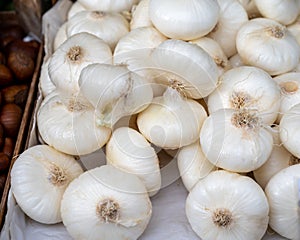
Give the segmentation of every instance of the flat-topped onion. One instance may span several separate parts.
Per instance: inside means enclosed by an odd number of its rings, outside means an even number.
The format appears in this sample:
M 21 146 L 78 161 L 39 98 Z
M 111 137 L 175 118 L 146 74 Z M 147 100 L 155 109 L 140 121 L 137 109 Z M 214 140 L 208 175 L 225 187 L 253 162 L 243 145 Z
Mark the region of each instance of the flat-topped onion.
M 200 134 L 200 143 L 204 154 L 209 161 L 218 167 L 235 172 L 249 172 L 258 168 L 267 161 L 271 153 L 273 145 L 273 139 L 271 133 L 266 129 L 262 123 L 262 119 L 257 114 L 257 112 L 244 109 L 240 110 L 226 109 L 220 109 L 210 114 L 203 124 Z
M 61 215 L 60 211 L 61 201 L 65 190 L 71 181 L 83 173 L 83 171 L 80 165 L 73 156 L 70 156 L 60 152 L 47 145 L 36 145 L 25 150 L 18 158 L 14 164 L 11 173 L 11 190 L 18 204 L 27 215 L 34 220 L 46 224 L 51 224 L 61 222 Z
M 153 26 L 149 16 L 149 4 L 150 0 L 141 0 L 138 4 L 138 5 L 133 6 L 132 11 L 132 18 L 130 22 L 130 28 L 131 30 L 142 27 L 151 27 Z
M 185 187 L 190 192 L 197 182 L 205 178 L 211 171 L 216 170 L 216 167 L 207 160 L 201 149 L 199 140 L 194 143 L 183 147 L 178 150 L 177 161 L 180 174 Z
M 111 129 L 97 124 L 94 107 L 86 100 L 83 97 L 75 96 L 63 100 L 58 92 L 53 92 L 44 99 L 37 113 L 37 124 L 39 133 L 44 142 L 62 152 L 73 155 L 83 155 L 91 153 L 101 148 L 109 139 L 111 133 Z
M 282 170 L 272 177 L 265 188 L 265 192 L 269 203 L 270 209 L 270 217 L 269 224 L 271 228 L 282 236 L 289 239 L 295 240 L 299 239 L 300 233 L 299 222 L 300 224 L 299 209 L 299 193 L 300 181 L 299 183 L 300 175 L 300 164 L 296 164 L 288 167 Z
M 105 41 L 111 48 L 113 50 L 115 46 L 121 37 L 125 35 L 129 32 L 129 24 L 125 18 L 121 14 L 117 13 L 109 12 L 97 11 L 89 10 L 91 11 L 85 10 L 87 11 L 81 11 L 77 13 L 71 18 L 67 22 L 67 36 L 69 37 L 82 32 L 87 32 L 96 36 Z
M 280 88 L 268 73 L 256 67 L 248 66 L 241 66 L 229 70 L 222 75 L 219 80 L 220 83 L 217 89 L 213 93 L 209 95 L 207 103 L 210 114 L 211 113 L 219 109 L 231 108 L 234 109 L 249 109 L 257 111 L 264 122 L 269 125 L 275 122 L 280 108 Z
M 300 150 L 299 146 L 300 142 L 300 130 L 299 126 L 300 116 L 300 104 L 297 104 L 293 106 L 293 107 L 283 114 L 279 126 L 280 134 L 280 138 L 285 148 L 295 156 L 300 159 Z
M 61 212 L 63 223 L 70 235 L 75 239 L 79 239 L 98 240 L 100 235 L 102 240 L 123 239 L 138 239 L 140 235 L 144 232 L 148 224 L 152 214 L 152 206 L 146 189 L 143 183 L 137 176 L 121 171 L 110 165 L 105 165 L 87 171 L 74 180 L 65 191 L 61 205 Z
M 202 239 L 209 240 L 223 239 L 238 240 L 244 239 L 251 240 L 255 240 L 262 239 L 268 227 L 269 214 L 269 207 L 267 199 L 262 189 L 254 180 L 249 177 L 240 175 L 236 173 L 232 173 L 221 170 L 211 172 L 207 177 L 197 183 L 188 195 L 186 202 L 186 213 L 188 220 L 196 234 Z
M 114 12 L 129 11 L 132 7 L 132 6 L 138 2 L 138 0 L 79 0 L 78 2 L 84 7 L 87 9 L 92 10 L 103 11 Z
M 151 58 L 155 72 L 153 77 L 157 83 L 166 85 L 176 89 L 181 92 L 184 96 L 196 99 L 203 98 L 207 96 L 217 87 L 218 83 L 219 72 L 218 67 L 211 56 L 207 52 L 197 45 L 180 40 L 169 39 L 163 42 L 152 51 Z
M 263 189 L 264 189 L 271 178 L 277 173 L 281 170 L 288 167 L 289 166 L 294 165 L 300 163 L 300 159 L 294 156 L 288 151 L 286 149 L 283 145 L 280 138 L 279 130 L 279 126 L 278 125 L 274 127 L 273 128 L 271 132 L 273 136 L 274 143 L 272 151 L 270 156 L 266 162 L 259 168 L 253 171 L 253 174 L 255 179 Z
M 159 162 L 158 157 L 154 149 L 146 139 L 146 138 L 137 131 L 131 128 L 127 127 L 121 127 L 115 130 L 114 130 L 112 135 L 106 146 L 106 150 L 107 164 L 112 165 L 117 168 L 123 171 L 131 173 L 137 175 L 142 181 L 145 185 L 150 197 L 155 195 L 160 189 L 161 185 L 161 175 L 159 167 Z
M 149 5 L 149 15 L 152 22 L 155 27 L 161 32 L 165 35 L 170 38 L 185 40 L 190 40 L 202 37 L 208 33 L 213 29 L 217 22 L 219 18 L 219 6 L 216 0 L 204 0 L 200 1 L 196 0 L 178 0 L 175 2 L 172 0 L 150 0 Z
M 78 80 L 82 69 L 86 66 L 93 63 L 103 63 L 112 64 L 112 53 L 110 48 L 103 40 L 99 38 L 94 35 L 87 33 L 83 32 L 74 35 L 70 37 L 62 44 L 59 47 L 52 55 L 48 66 L 50 79 L 56 87 L 56 89 L 64 95 L 71 95 L 79 91 Z
M 223 50 L 217 41 L 216 41 L 211 38 L 207 37 L 203 37 L 195 40 L 192 40 L 191 42 L 198 45 L 199 46 L 204 50 L 211 56 L 218 67 L 219 71 L 219 75 L 221 75 L 226 71 L 231 68 L 230 62 L 229 61 Z
M 287 25 L 293 23 L 296 19 L 300 12 L 300 8 L 299 1 L 297 0 L 252 0 L 254 1 L 257 8 L 263 17 L 267 18 L 272 19 L 281 23 L 282 24 Z
M 300 48 L 294 36 L 287 30 L 285 26 L 273 20 L 265 18 L 255 18 L 245 23 L 238 31 L 236 39 L 236 45 L 238 53 L 241 57 L 243 62 L 247 65 L 255 66 L 261 68 L 266 71 L 271 75 L 277 75 L 288 72 L 295 68 L 299 62 L 300 52 Z
M 283 114 L 285 113 L 291 108 L 297 104 L 300 103 L 300 73 L 298 72 L 289 72 L 291 73 L 286 73 L 278 76 L 272 79 L 279 85 L 280 89 L 281 87 L 280 108 L 278 114 L 277 122 L 279 123 L 281 119 Z
M 131 31 L 119 40 L 114 51 L 113 58 L 114 64 L 119 64 L 126 65 L 130 71 L 132 71 L 144 77 L 145 80 L 151 84 L 155 96 L 161 95 L 165 89 L 158 84 L 155 84 L 153 78 L 152 74 L 153 70 L 153 66 L 151 56 L 152 51 L 161 43 L 166 40 L 166 37 L 153 27 L 139 27 Z
M 82 70 L 79 80 L 79 84 L 81 92 L 85 97 L 93 106 L 96 110 L 97 120 L 98 125 L 101 125 L 111 127 L 123 116 L 135 114 L 143 110 L 151 103 L 153 96 L 151 85 L 140 76 L 129 70 L 126 66 L 122 65 L 96 64 L 91 64 Z
M 194 100 L 183 98 L 175 89 L 168 88 L 163 96 L 154 98 L 151 104 L 143 111 L 138 114 L 137 123 L 139 130 L 146 138 L 150 142 L 159 147 L 166 149 L 176 149 L 190 144 L 194 142 L 198 139 L 201 127 L 203 122 L 207 116 L 207 114 L 203 106 Z
M 248 17 L 247 13 L 243 7 L 238 1 L 234 0 L 217 0 L 220 7 L 220 14 L 218 22 L 214 29 L 210 32 L 208 36 L 217 41 L 220 45 L 224 51 L 224 52 L 228 58 L 232 56 L 237 53 L 236 47 L 236 43 L 235 39 L 238 31 L 243 24 L 248 21 Z

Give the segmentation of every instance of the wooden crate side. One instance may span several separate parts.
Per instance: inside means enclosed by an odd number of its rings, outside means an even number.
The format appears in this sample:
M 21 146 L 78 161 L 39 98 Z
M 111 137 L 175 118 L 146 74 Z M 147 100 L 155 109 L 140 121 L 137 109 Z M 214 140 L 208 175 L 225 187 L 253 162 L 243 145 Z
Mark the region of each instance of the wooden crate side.
M 10 187 L 10 174 L 13 164 L 24 149 L 30 124 L 32 118 L 32 114 L 35 103 L 37 93 L 38 83 L 40 75 L 40 72 L 42 61 L 44 54 L 43 47 L 43 43 L 40 44 L 39 52 L 37 57 L 35 69 L 30 86 L 25 107 L 24 109 L 22 118 L 15 146 L 8 173 L 0 204 L 0 229 L 2 229 L 4 223 L 5 217 L 7 210 L 7 200 Z

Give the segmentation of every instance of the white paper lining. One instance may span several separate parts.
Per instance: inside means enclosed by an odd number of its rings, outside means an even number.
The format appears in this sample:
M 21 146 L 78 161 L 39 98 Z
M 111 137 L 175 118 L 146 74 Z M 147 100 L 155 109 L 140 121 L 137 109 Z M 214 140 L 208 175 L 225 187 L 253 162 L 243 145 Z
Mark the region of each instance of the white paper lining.
M 192 230 L 190 225 L 187 220 L 185 213 L 185 201 L 188 193 L 184 187 L 180 179 L 176 161 L 174 158 L 169 164 L 162 169 L 162 188 L 159 193 L 152 198 L 153 214 L 150 222 L 146 230 L 138 240 L 144 240 L 200 240 Z M 62 223 L 58 224 L 50 225 L 41 224 L 33 220 L 26 216 L 17 204 L 10 190 L 8 197 L 8 210 L 6 216 L 5 223 L 1 232 L 0 240 L 72 240 Z M 59 26 L 66 20 L 67 12 L 72 3 L 68 0 L 62 0 L 57 2 L 55 6 L 43 16 L 43 26 L 45 49 L 45 60 L 50 56 L 53 50 L 52 43 Z M 85 156 L 80 159 L 85 169 L 90 169 L 101 165 L 105 163 L 105 156 L 104 151 L 100 150 L 92 154 Z M 38 137 L 36 129 L 36 121 L 34 121 L 33 128 L 29 134 L 29 147 L 38 144 Z M 267 233 L 263 240 L 278 239 L 286 239 L 274 234 Z M 42 99 L 39 93 L 37 101 L 38 107 Z M 164 153 L 159 157 L 167 157 Z

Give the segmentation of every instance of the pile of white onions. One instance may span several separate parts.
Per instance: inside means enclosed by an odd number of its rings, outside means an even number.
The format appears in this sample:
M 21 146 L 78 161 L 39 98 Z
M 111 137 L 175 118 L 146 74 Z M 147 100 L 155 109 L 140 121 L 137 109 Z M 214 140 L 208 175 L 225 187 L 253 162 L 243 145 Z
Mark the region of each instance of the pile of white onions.
M 62 222 L 73 238 L 89 240 L 104 239 L 138 239 L 147 227 L 152 215 L 151 197 L 158 193 L 162 185 L 161 167 L 163 160 L 158 158 L 157 149 L 162 149 L 177 158 L 178 168 L 184 185 L 187 189 L 186 216 L 194 232 L 203 240 L 228 239 L 232 240 L 249 239 L 257 240 L 263 237 L 268 227 L 284 237 L 294 240 L 300 240 L 299 190 L 300 178 L 300 81 L 299 64 L 300 56 L 299 25 L 300 1 L 236 0 L 105 0 L 78 0 L 71 7 L 67 15 L 67 19 L 58 30 L 53 42 L 53 53 L 45 59 L 40 79 L 40 90 L 44 98 L 37 112 L 37 126 L 42 145 L 30 148 L 20 155 L 13 167 L 11 181 L 13 194 L 23 211 L 34 220 L 47 224 Z M 77 156 L 86 158 L 101 148 L 105 149 L 107 165 L 84 171 L 77 160 Z

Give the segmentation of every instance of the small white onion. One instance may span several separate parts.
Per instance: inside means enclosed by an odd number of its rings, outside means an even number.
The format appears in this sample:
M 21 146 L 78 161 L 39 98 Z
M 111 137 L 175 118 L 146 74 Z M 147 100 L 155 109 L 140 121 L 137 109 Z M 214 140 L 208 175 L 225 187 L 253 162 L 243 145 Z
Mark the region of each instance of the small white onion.
M 75 2 L 73 2 L 73 3 L 69 10 L 67 14 L 67 19 L 70 19 L 71 18 L 79 12 L 88 10 L 78 1 Z
M 238 67 L 243 66 L 245 65 L 242 60 L 238 53 L 229 58 L 230 66 L 231 64 L 232 68 L 234 68 Z
M 107 165 L 84 172 L 69 185 L 64 194 L 61 205 L 61 213 L 63 222 L 70 235 L 75 239 L 99 240 L 99 236 L 102 240 L 133 239 L 138 239 L 140 235 L 144 232 L 148 224 L 152 214 L 152 205 L 144 185 L 138 177 L 132 174 L 120 171 L 112 166 Z
M 87 32 L 96 36 L 100 38 L 106 42 L 111 48 L 113 50 L 119 39 L 125 35 L 129 32 L 129 24 L 125 18 L 121 14 L 117 13 L 108 12 L 90 11 L 81 11 L 68 20 L 67 25 L 67 33 L 68 37 L 69 37 L 82 32 Z
M 294 72 L 289 72 L 291 73 L 286 73 L 273 78 L 274 81 L 280 86 L 281 90 L 280 107 L 277 122 L 279 123 L 283 114 L 285 113 L 291 108 L 297 104 L 300 103 L 300 73 Z
M 296 39 L 299 45 L 300 43 L 300 17 L 298 17 L 296 21 L 291 24 L 292 25 L 287 26 L 287 28 Z
M 254 174 L 255 179 L 263 189 L 265 188 L 268 182 L 271 178 L 273 176 L 278 172 L 283 169 L 289 166 L 299 163 L 299 159 L 298 159 L 285 149 L 281 142 L 279 132 L 279 126 L 275 126 L 277 127 L 274 127 L 272 131 L 271 131 L 273 135 L 274 145 L 270 156 L 266 162 L 259 168 L 253 171 L 253 176 Z
M 216 169 L 216 167 L 208 161 L 203 153 L 198 140 L 196 142 L 190 145 L 183 147 L 179 149 L 177 159 L 180 175 L 185 186 L 188 191 L 190 191 L 198 181 L 203 179 L 212 171 Z
M 157 83 L 166 85 L 177 89 L 185 96 L 197 99 L 202 98 L 207 96 L 217 87 L 219 74 L 218 68 L 212 57 L 200 47 L 195 44 L 179 40 L 170 39 L 165 41 L 153 50 L 151 57 L 154 69 L 157 70 L 153 77 Z
M 119 65 L 97 64 L 91 64 L 82 70 L 79 80 L 79 84 L 81 92 L 85 97 L 94 107 L 97 111 L 98 120 L 97 121 L 99 125 L 111 126 L 117 122 L 121 117 L 137 113 L 143 110 L 151 103 L 153 96 L 151 85 L 138 75 L 128 70 L 126 66 Z
M 211 94 L 209 95 L 207 103 L 210 114 L 211 113 L 219 109 L 227 108 L 238 109 L 247 109 L 256 110 L 266 124 L 272 124 L 276 120 L 280 106 L 280 89 L 276 83 L 267 72 L 255 67 L 247 66 L 243 66 L 229 70 L 220 77 L 220 84 L 216 90 Z
M 272 19 L 281 23 L 285 25 L 290 24 L 295 21 L 297 17 L 300 12 L 299 9 L 300 5 L 298 0 L 254 0 L 256 6 L 261 14 L 266 18 Z
M 18 204 L 27 215 L 34 220 L 46 224 L 51 224 L 61 222 L 61 215 L 60 211 L 61 201 L 65 190 L 71 181 L 84 172 L 79 164 L 74 157 L 64 154 L 47 145 L 36 145 L 24 151 L 15 162 L 11 171 L 11 189 Z
M 155 195 L 159 190 L 161 186 L 161 177 L 158 158 L 156 153 L 147 140 L 137 131 L 128 127 L 122 127 L 115 130 L 112 135 L 106 146 L 106 150 L 107 164 L 112 165 L 117 168 L 123 171 L 131 173 L 137 175 L 142 181 L 145 185 L 150 197 Z
M 129 10 L 133 7 L 132 6 L 138 2 L 138 0 L 78 0 L 78 2 L 86 8 L 90 10 L 104 11 L 113 12 L 119 12 Z
M 245 110 L 221 109 L 210 114 L 203 124 L 200 134 L 200 142 L 203 153 L 212 164 L 224 169 L 235 172 L 249 172 L 258 168 L 267 161 L 271 153 L 273 145 L 273 141 L 271 133 L 266 130 L 263 126 L 262 121 L 255 111 Z
M 204 0 L 200 1 L 196 0 L 178 0 L 175 2 L 172 0 L 150 0 L 149 5 L 149 15 L 152 22 L 155 27 L 161 32 L 168 37 L 176 39 L 186 40 L 190 40 L 202 37 L 208 33 L 213 29 L 217 22 L 219 18 L 219 8 L 218 4 L 216 0 Z
M 258 18 L 256 17 L 261 17 L 261 15 L 255 4 L 255 1 L 253 0 L 238 0 L 242 5 L 247 12 L 249 19 Z
M 280 127 L 280 137 L 283 144 L 285 148 L 295 156 L 300 159 L 300 150 L 299 146 L 300 142 L 300 130 L 299 126 L 300 118 L 300 104 L 297 104 L 290 109 L 285 113 L 283 115 L 281 119 L 279 127 Z
M 300 62 L 299 62 L 295 69 L 292 70 L 292 72 L 300 72 Z
M 140 131 L 150 142 L 159 147 L 166 149 L 176 149 L 194 142 L 199 138 L 199 134 L 203 121 L 208 116 L 202 105 L 195 101 L 190 99 L 183 99 L 175 89 L 168 88 L 163 96 L 154 98 L 151 104 L 145 110 L 138 114 L 137 124 Z
M 227 57 L 230 57 L 237 53 L 236 47 L 236 43 L 235 39 L 238 31 L 243 24 L 248 21 L 248 17 L 247 13 L 241 4 L 236 0 L 217 0 L 220 7 L 220 16 L 217 24 L 213 30 L 212 30 L 208 36 L 212 38 L 218 42 L 224 51 Z
M 150 0 L 142 0 L 137 4 L 139 5 L 134 6 L 132 10 L 132 18 L 130 22 L 130 28 L 131 30 L 142 27 L 151 27 L 153 26 L 149 16 L 149 4 Z
M 67 22 L 66 22 L 61 25 L 56 33 L 53 43 L 53 50 L 56 51 L 59 46 L 65 41 L 66 41 L 68 37 L 67 36 L 67 31 L 66 33 L 67 26 Z
M 299 61 L 300 55 L 300 48 L 294 36 L 287 30 L 285 26 L 273 20 L 264 18 L 255 18 L 244 24 L 239 30 L 236 39 L 236 44 L 237 50 L 242 59 L 245 64 L 255 66 L 261 68 L 266 71 L 271 75 L 278 75 L 290 71 L 296 67 Z
M 86 100 L 78 96 L 62 100 L 60 96 L 57 92 L 53 92 L 44 99 L 37 113 L 37 124 L 39 133 L 43 140 L 49 145 L 62 152 L 73 155 L 83 155 L 91 153 L 101 148 L 109 139 L 111 133 L 111 129 L 97 125 L 96 121 L 95 110 Z
M 199 46 L 204 50 L 211 56 L 218 67 L 219 71 L 219 75 L 223 74 L 226 71 L 231 68 L 230 62 L 229 62 L 227 57 L 218 42 L 208 37 L 203 37 L 192 41 L 191 42 Z
M 88 33 L 79 33 L 70 37 L 52 54 L 49 65 L 49 75 L 51 80 L 54 84 L 58 90 L 64 93 L 72 94 L 79 91 L 78 80 L 82 69 L 86 66 L 93 63 L 103 63 L 112 64 L 112 53 L 110 48 L 104 41 L 93 35 Z
M 282 170 L 272 177 L 268 183 L 265 190 L 266 196 L 267 196 L 270 208 L 270 217 L 269 224 L 272 229 L 281 235 L 289 239 L 298 240 L 300 236 L 300 230 L 299 225 L 300 221 L 299 212 L 299 205 L 300 173 L 300 164 L 295 164 L 297 165 L 290 166 Z
M 39 84 L 42 94 L 43 97 L 45 97 L 55 90 L 56 88 L 52 81 L 51 80 L 49 74 L 48 68 L 50 60 L 50 58 L 46 59 L 48 60 L 44 59 L 43 63 L 41 67 L 41 71 L 39 80 Z
M 129 127 L 138 131 L 137 122 L 136 124 L 137 114 L 132 114 L 134 115 L 128 115 L 121 118 L 114 124 L 113 129 L 116 129 L 122 127 Z
M 263 191 L 257 183 L 252 179 L 246 176 L 242 176 L 236 173 L 230 173 L 222 170 L 212 172 L 205 178 L 197 183 L 188 195 L 186 202 L 186 213 L 188 220 L 196 234 L 202 239 L 207 240 L 225 239 L 228 240 L 242 240 L 240 239 L 255 240 L 261 239 L 267 230 L 269 217 L 268 215 L 269 208 L 267 199 Z
M 153 50 L 163 42 L 167 39 L 153 27 L 141 27 L 131 31 L 120 39 L 114 51 L 113 58 L 114 64 L 126 64 L 130 70 L 135 72 L 141 75 L 146 75 L 142 73 L 144 71 L 151 67 L 150 59 L 150 55 Z
M 159 84 L 153 84 L 154 80 L 152 78 L 152 71 L 153 65 L 151 61 L 151 54 L 154 49 L 155 48 L 164 41 L 166 40 L 166 37 L 164 36 L 153 27 L 141 27 L 131 31 L 119 40 L 114 51 L 113 58 L 114 64 L 123 64 L 127 65 L 128 69 L 144 77 L 151 85 L 153 89 L 155 97 L 156 96 L 162 95 L 163 91 Z

